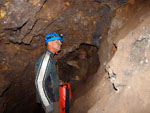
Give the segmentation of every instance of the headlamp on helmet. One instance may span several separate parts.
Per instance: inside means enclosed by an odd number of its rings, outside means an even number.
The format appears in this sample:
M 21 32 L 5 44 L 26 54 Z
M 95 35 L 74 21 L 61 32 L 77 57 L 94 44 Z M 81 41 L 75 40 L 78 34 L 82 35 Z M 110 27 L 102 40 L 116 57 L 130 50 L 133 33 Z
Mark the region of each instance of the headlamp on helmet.
M 62 36 L 64 35 L 61 35 L 61 36 L 56 33 L 48 33 L 45 37 L 45 45 L 47 45 L 49 41 L 60 40 L 62 43 L 63 41 Z

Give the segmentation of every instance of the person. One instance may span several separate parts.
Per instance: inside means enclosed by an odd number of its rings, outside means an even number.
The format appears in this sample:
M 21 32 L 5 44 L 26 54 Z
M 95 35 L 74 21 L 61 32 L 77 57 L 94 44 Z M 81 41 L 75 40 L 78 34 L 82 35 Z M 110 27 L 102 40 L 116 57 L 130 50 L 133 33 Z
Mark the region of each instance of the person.
M 78 58 L 74 60 L 71 60 L 67 61 L 67 64 L 75 68 L 76 68 L 76 70 L 73 77 L 73 80 L 81 81 L 85 81 L 87 77 L 88 69 L 88 67 L 89 63 L 88 65 L 87 52 L 86 51 L 81 49 L 81 50 L 78 51 Z
M 80 79 L 83 81 L 85 81 L 87 77 L 88 71 L 89 66 L 88 68 L 89 65 L 87 57 L 87 52 L 86 51 L 81 49 L 79 52 L 79 57 L 78 64 L 80 68 Z
M 35 83 L 37 95 L 37 102 L 41 104 L 44 109 L 46 113 L 59 113 L 59 106 L 58 102 L 59 98 L 59 77 L 56 72 L 56 66 L 55 68 L 54 58 L 53 58 L 55 54 L 59 54 L 58 53 L 61 49 L 61 47 L 63 40 L 61 36 L 60 36 L 56 33 L 48 33 L 45 37 L 45 42 L 46 48 L 38 57 L 35 64 L 35 72 L 36 74 Z

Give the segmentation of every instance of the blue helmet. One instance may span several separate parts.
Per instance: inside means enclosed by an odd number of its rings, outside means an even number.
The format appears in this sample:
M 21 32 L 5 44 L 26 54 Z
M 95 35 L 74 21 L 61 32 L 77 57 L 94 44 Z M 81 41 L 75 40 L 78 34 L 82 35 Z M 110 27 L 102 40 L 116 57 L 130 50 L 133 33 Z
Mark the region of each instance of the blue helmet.
M 63 41 L 64 40 L 60 37 L 62 36 L 60 36 L 56 33 L 48 33 L 45 37 L 45 45 L 47 45 L 49 41 L 60 40 L 62 43 Z

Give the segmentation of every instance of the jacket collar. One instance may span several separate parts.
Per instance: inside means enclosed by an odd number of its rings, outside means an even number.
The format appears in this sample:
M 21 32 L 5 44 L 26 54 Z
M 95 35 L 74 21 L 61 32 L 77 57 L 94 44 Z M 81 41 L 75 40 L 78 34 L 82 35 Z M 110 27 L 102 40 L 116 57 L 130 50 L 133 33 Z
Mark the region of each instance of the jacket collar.
M 54 53 L 47 49 L 46 49 L 52 56 L 56 55 Z

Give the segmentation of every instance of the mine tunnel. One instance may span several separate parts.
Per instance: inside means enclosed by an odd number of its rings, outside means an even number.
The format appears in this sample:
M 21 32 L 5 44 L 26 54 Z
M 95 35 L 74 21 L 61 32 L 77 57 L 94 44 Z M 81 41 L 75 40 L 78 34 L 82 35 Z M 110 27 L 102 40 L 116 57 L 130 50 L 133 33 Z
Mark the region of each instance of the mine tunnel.
M 70 83 L 72 92 L 72 98 L 70 104 L 70 113 L 150 113 L 150 68 L 150 12 L 150 0 L 0 0 L 0 113 L 45 113 L 41 105 L 36 103 L 35 74 L 35 63 L 38 56 L 46 47 L 44 43 L 44 38 L 47 33 L 52 32 L 64 35 L 61 52 L 54 56 L 56 67 L 56 71 L 61 81 L 66 81 Z

